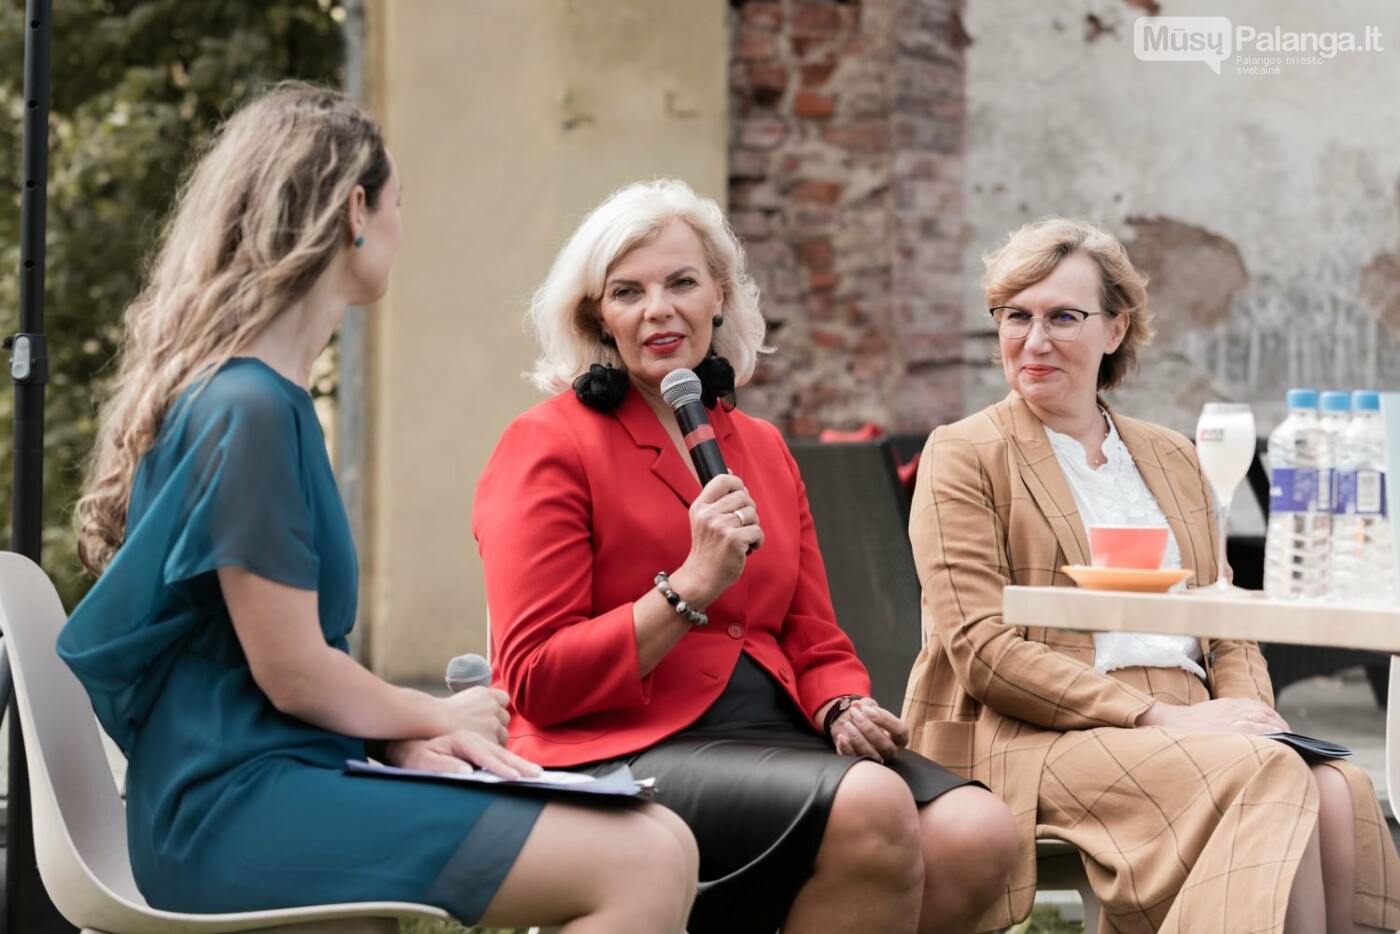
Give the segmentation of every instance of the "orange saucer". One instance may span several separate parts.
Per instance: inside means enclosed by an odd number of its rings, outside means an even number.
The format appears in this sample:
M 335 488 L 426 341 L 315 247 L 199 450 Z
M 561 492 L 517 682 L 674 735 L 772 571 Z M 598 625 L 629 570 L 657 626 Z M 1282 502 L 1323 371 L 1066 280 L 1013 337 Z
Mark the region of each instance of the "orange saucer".
M 1082 588 L 1094 590 L 1148 593 L 1162 593 L 1194 575 L 1191 569 L 1140 569 L 1108 568 L 1077 565 L 1066 565 L 1060 569 L 1073 579 Z

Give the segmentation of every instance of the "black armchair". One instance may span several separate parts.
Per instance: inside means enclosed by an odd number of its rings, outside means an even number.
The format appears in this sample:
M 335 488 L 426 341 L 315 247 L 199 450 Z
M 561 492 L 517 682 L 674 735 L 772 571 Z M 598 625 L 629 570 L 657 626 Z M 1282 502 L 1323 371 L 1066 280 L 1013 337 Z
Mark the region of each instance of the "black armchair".
M 920 586 L 908 540 L 909 501 L 897 477 L 890 441 L 824 443 L 795 439 L 790 446 L 807 488 L 810 506 L 827 570 L 836 617 L 872 676 L 874 698 L 888 710 L 901 711 L 910 671 L 921 643 Z

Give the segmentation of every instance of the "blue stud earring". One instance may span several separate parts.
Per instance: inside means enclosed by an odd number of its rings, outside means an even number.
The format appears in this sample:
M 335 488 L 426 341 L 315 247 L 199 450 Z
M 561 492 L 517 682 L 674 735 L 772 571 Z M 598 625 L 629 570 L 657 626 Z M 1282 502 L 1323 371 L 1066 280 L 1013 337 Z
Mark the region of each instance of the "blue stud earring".
M 354 245 L 354 248 L 359 249 L 363 247 L 365 243 L 365 239 L 364 235 L 360 235 L 355 238 L 353 245 Z

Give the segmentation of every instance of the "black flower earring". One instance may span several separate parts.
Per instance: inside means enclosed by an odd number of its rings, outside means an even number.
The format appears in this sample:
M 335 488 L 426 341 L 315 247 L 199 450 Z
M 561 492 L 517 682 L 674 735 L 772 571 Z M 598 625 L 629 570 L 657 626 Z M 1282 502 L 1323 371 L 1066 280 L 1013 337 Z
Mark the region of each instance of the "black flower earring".
M 694 367 L 694 372 L 701 382 L 702 402 L 708 408 L 714 408 L 721 398 L 727 399 L 726 409 L 733 408 L 732 399 L 735 392 L 736 375 L 732 365 L 726 358 L 717 354 L 712 347 L 709 355 Z
M 575 396 L 581 403 L 590 408 L 603 413 L 610 413 L 619 407 L 631 386 L 626 371 L 608 364 L 594 364 L 590 365 L 589 370 L 576 378 L 572 384 Z
M 602 364 L 592 364 L 588 371 L 578 376 L 572 384 L 576 398 L 587 407 L 603 413 L 610 413 L 620 406 L 630 387 L 630 381 L 625 369 L 614 367 L 609 359 Z M 599 341 L 606 348 L 616 351 L 616 339 L 606 332 L 600 332 Z

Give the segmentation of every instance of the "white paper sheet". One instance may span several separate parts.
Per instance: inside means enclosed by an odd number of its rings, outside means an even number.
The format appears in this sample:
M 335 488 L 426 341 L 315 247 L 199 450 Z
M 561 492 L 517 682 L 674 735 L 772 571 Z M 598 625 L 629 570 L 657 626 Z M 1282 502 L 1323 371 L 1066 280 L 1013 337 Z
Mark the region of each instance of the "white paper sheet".
M 540 775 L 522 779 L 508 779 L 483 770 L 449 773 L 400 768 L 362 760 L 347 760 L 346 771 L 352 774 L 407 779 L 492 785 L 500 787 L 599 795 L 632 797 L 655 792 L 654 779 L 636 779 L 625 764 L 602 776 L 547 770 Z

